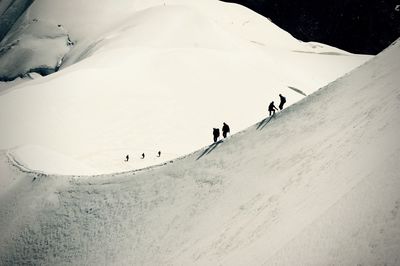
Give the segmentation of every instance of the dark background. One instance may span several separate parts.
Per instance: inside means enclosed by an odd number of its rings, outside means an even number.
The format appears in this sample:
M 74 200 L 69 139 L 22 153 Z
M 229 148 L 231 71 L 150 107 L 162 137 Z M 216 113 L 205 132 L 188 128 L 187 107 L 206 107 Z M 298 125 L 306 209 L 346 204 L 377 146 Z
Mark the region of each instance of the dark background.
M 269 18 L 277 25 L 292 34 L 294 37 L 303 41 L 313 41 L 320 42 L 340 48 L 353 53 L 373 54 L 377 54 L 388 46 L 400 36 L 400 0 L 224 0 L 222 1 L 237 3 L 245 6 L 264 16 Z M 395 10 L 397 5 L 399 5 L 399 11 Z

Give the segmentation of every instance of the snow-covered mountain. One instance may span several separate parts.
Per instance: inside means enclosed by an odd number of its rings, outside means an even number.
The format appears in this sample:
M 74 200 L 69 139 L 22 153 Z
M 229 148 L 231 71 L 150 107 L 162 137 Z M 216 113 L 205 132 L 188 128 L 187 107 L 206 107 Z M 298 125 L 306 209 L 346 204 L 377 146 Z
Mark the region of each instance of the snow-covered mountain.
M 13 157 L 26 167 L 50 173 L 67 174 L 87 174 L 126 171 L 164 162 L 209 144 L 212 140 L 212 127 L 221 127 L 223 122 L 228 122 L 234 134 L 266 116 L 268 104 L 281 93 L 287 97 L 289 105 L 299 100 L 363 63 L 371 57 L 351 54 L 322 44 L 300 42 L 263 17 L 241 6 L 212 0 L 120 1 L 103 0 L 101 5 L 95 0 L 82 1 L 36 0 L 5 39 L 9 44 L 0 57 L 2 71 L 24 74 L 29 69 L 61 70 L 46 77 L 33 76 L 35 80 L 27 81 L 19 79 L 11 83 L 0 83 L 0 149 L 12 149 Z M 127 153 L 132 160 L 127 163 L 123 161 Z M 146 153 L 146 159 L 139 159 L 142 153 Z M 163 152 L 160 158 L 156 156 L 158 151 Z
M 378 56 L 352 72 L 270 118 L 266 118 L 242 132 L 161 167 L 121 174 L 87 177 L 48 175 L 25 169 L 9 154 L 3 152 L 0 158 L 1 186 L 0 197 L 0 264 L 85 265 L 398 265 L 400 260 L 400 144 L 398 140 L 400 125 L 400 75 L 400 43 L 396 43 Z

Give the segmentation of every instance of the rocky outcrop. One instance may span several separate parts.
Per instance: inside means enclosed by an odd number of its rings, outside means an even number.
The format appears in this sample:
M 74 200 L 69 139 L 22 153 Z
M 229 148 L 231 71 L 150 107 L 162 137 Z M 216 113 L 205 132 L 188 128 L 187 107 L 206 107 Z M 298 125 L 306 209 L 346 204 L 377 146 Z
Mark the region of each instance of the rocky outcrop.
M 69 51 L 73 43 L 70 39 L 66 30 L 60 25 L 55 25 L 49 22 L 35 19 L 32 21 L 23 25 L 9 33 L 3 41 L 0 47 L 0 80 L 5 81 L 9 81 L 18 77 L 22 77 L 30 73 L 35 72 L 45 76 L 58 70 L 62 63 L 64 57 Z

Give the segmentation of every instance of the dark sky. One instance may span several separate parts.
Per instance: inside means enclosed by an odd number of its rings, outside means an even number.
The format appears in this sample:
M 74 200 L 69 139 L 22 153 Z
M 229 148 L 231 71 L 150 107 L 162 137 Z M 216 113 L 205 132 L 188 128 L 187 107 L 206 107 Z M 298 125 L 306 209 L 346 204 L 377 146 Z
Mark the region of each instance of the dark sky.
M 389 45 L 400 36 L 400 0 L 287 0 L 229 0 L 226 2 L 232 2 L 244 5 L 264 16 L 268 17 L 276 24 L 290 33 L 297 38 L 304 41 L 315 41 L 325 43 L 354 53 L 377 54 Z

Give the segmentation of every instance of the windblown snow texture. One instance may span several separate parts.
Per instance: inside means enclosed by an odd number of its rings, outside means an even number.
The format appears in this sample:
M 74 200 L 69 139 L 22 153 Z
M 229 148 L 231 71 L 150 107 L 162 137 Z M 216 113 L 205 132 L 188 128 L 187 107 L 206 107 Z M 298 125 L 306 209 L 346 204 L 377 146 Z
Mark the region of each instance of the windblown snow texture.
M 3 186 L 0 196 L 0 264 L 95 265 L 99 264 L 140 265 L 398 265 L 400 258 L 400 144 L 398 140 L 400 103 L 400 43 L 396 43 L 384 52 L 354 71 L 286 109 L 272 118 L 268 118 L 222 142 L 196 152 L 169 164 L 144 171 L 90 177 L 45 175 L 21 168 L 5 153 L 1 154 L 0 168 Z

